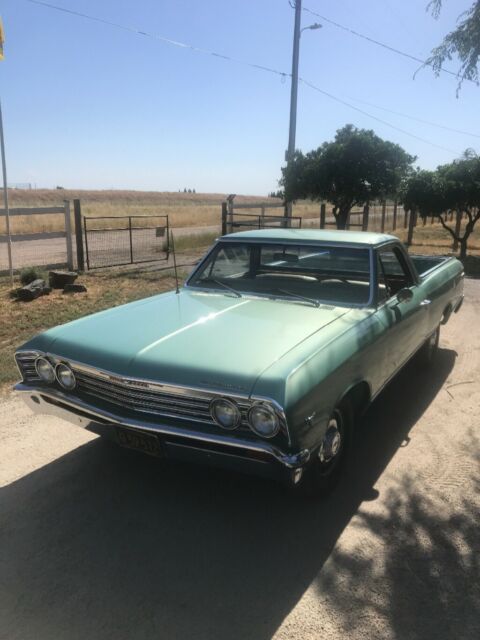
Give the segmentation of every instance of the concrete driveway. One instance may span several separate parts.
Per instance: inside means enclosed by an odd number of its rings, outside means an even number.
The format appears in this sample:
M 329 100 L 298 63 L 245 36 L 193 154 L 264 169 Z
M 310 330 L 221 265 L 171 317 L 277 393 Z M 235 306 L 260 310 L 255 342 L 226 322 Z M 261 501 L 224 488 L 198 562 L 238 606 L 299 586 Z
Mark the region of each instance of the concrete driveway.
M 32 417 L 16 397 L 0 404 L 0 638 L 6 640 L 148 640 L 346 639 L 458 640 L 480 638 L 480 329 L 480 281 L 467 281 L 465 306 L 442 331 L 440 353 L 434 368 L 426 374 L 411 362 L 374 403 L 357 429 L 356 461 L 332 497 L 322 502 L 298 502 L 271 483 L 218 471 L 168 464 L 121 449 L 50 418 Z

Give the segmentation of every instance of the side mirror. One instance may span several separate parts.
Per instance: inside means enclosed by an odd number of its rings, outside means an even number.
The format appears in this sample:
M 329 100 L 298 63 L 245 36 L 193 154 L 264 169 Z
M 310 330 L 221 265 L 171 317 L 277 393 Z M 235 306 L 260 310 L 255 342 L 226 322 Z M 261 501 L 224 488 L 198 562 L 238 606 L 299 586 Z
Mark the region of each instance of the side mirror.
M 408 302 L 412 300 L 414 295 L 412 290 L 409 288 L 405 287 L 398 291 L 397 296 L 397 300 L 402 303 L 404 302 Z

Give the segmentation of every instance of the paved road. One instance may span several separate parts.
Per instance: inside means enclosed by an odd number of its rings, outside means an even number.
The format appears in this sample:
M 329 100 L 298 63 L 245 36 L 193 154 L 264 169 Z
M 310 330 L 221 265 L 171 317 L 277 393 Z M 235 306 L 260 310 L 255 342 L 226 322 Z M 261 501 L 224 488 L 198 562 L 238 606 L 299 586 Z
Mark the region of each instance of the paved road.
M 480 402 L 480 281 L 467 281 L 465 306 L 442 331 L 441 348 L 436 365 L 427 375 L 411 363 L 376 400 L 357 430 L 356 460 L 348 475 L 328 501 L 297 502 L 268 482 L 205 469 L 166 464 L 118 448 L 53 419 L 32 417 L 16 398 L 0 404 L 0 639 L 5 640 L 192 640 L 345 640 L 476 640 L 480 637 L 479 524 L 480 454 L 479 410 Z

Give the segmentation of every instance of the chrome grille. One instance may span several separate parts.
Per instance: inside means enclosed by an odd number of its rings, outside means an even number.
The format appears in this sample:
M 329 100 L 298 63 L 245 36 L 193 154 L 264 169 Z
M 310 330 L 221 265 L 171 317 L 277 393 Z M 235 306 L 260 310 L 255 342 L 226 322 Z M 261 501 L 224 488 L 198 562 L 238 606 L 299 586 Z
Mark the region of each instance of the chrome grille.
M 36 371 L 35 366 L 35 361 L 38 354 L 35 352 L 20 352 L 15 354 L 17 365 L 24 380 L 27 380 L 32 382 L 36 382 L 41 380 Z
M 228 396 L 228 394 L 216 393 L 200 390 L 177 387 L 172 385 L 125 378 L 104 372 L 82 364 L 69 362 L 69 365 L 74 372 L 77 382 L 76 388 L 68 393 L 75 395 L 87 395 L 105 402 L 121 406 L 129 410 L 169 418 L 179 419 L 188 422 L 200 422 L 218 428 L 211 416 L 209 408 L 211 399 Z M 35 359 L 44 353 L 25 351 L 20 351 L 15 354 L 17 364 L 24 380 L 29 383 L 37 383 L 48 388 L 38 375 L 35 368 Z M 241 411 L 241 424 L 235 431 L 252 433 L 246 416 L 254 400 L 238 398 L 233 398 Z M 278 413 L 281 429 L 286 435 L 288 433 L 283 413 Z M 56 356 L 46 355 L 54 364 L 64 361 Z M 59 388 L 58 382 L 52 386 Z
M 98 398 L 104 401 L 115 404 L 134 411 L 167 417 L 205 423 L 214 425 L 209 409 L 210 402 L 214 395 L 207 393 L 184 390 L 178 392 L 166 391 L 161 388 L 153 389 L 151 384 L 146 384 L 144 388 L 135 385 L 142 383 L 135 381 L 129 382 L 122 379 L 106 376 L 72 366 L 77 382 L 76 390 L 72 393 L 77 392 Z M 247 413 L 250 406 L 248 402 L 237 402 L 241 411 L 242 417 L 241 430 L 248 429 Z M 136 386 L 132 389 L 132 383 Z

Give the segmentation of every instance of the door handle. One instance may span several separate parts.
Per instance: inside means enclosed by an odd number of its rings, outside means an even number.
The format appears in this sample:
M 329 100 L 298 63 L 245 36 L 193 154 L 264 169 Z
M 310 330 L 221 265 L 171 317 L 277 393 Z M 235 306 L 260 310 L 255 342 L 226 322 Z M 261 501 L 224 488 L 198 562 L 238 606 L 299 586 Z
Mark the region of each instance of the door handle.
M 427 299 L 424 299 L 424 300 L 420 302 L 420 306 L 424 306 L 424 307 L 429 305 L 431 304 L 431 300 Z

